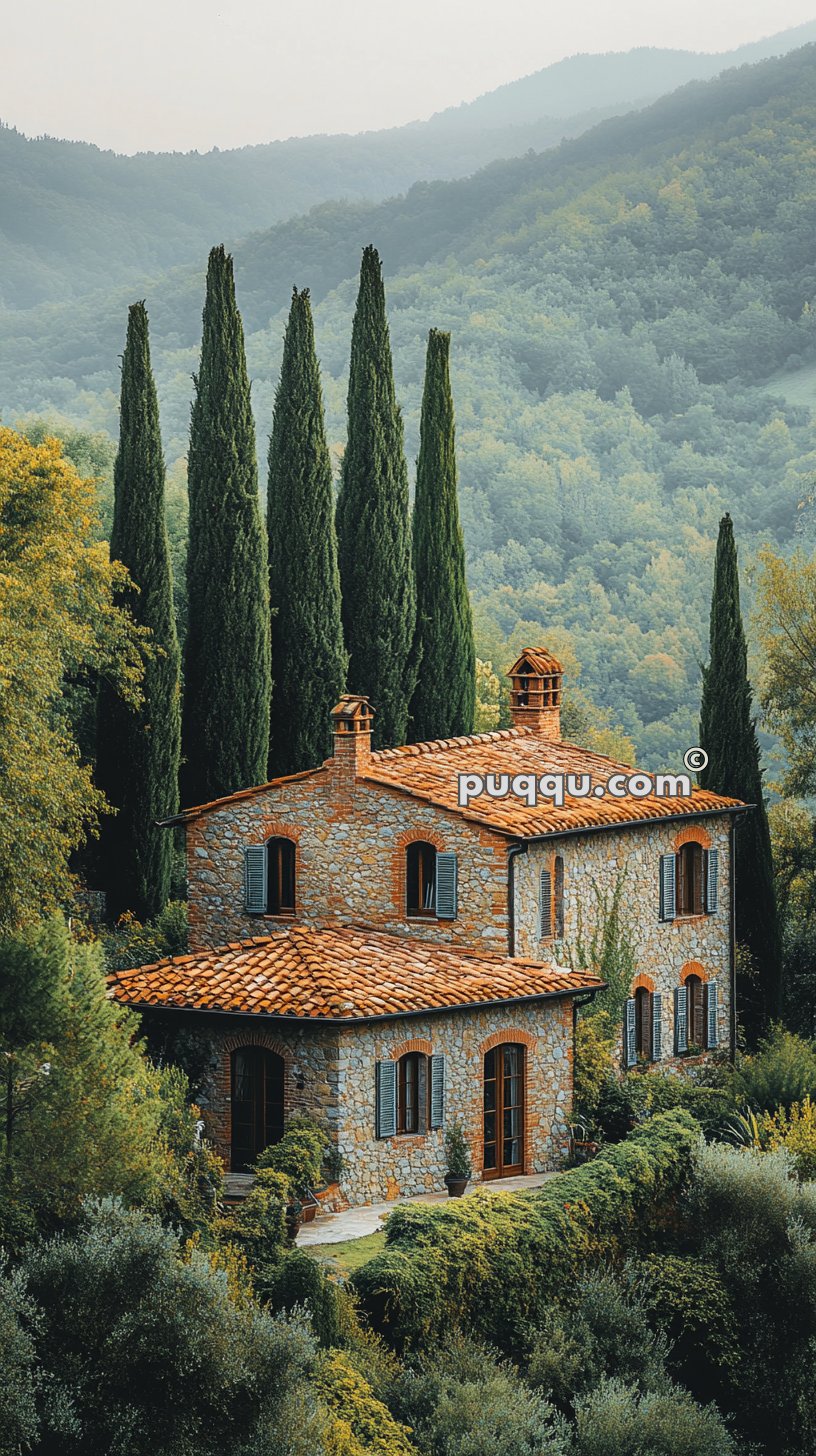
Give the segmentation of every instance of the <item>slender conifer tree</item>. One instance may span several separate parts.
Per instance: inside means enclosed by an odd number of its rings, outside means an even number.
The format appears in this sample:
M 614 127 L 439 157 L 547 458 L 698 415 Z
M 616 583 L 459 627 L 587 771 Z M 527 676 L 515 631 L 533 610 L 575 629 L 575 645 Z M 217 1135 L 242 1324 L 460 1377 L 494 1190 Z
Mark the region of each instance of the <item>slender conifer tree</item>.
M 184 661 L 182 800 L 187 805 L 204 802 L 264 781 L 267 769 L 270 691 L 269 590 L 266 541 L 259 506 L 254 429 L 241 319 L 236 304 L 231 257 L 219 246 L 210 252 L 200 361 L 192 407 L 188 475 L 190 509 L 187 571 L 188 619 Z
M 743 983 L 742 1003 L 747 1032 L 753 1040 L 779 1014 L 781 994 L 781 948 L 775 897 L 770 836 L 763 794 L 760 754 L 752 708 L 752 694 L 747 667 L 747 650 L 741 614 L 737 554 L 730 515 L 726 514 L 719 524 L 710 623 L 710 661 L 704 669 L 699 742 L 708 754 L 708 764 L 699 776 L 702 788 L 741 799 L 757 806 L 735 829 L 735 897 L 737 942 L 749 952 L 756 977 L 755 989 Z
M 172 834 L 156 827 L 156 821 L 177 811 L 180 740 L 179 651 L 174 618 L 170 560 L 165 520 L 165 474 L 156 391 L 150 363 L 147 313 L 143 302 L 130 306 L 122 372 L 119 446 L 114 469 L 114 514 L 110 545 L 111 557 L 125 564 L 138 590 L 128 592 L 128 605 L 139 624 L 149 629 L 141 707 L 128 706 L 104 681 L 100 687 L 97 722 L 97 781 L 118 813 L 103 819 L 99 862 L 112 914 L 131 910 L 142 920 L 160 912 L 169 897 L 173 847 Z
M 348 684 L 350 691 L 368 694 L 375 709 L 374 747 L 404 744 L 408 730 L 409 707 L 417 676 L 414 657 L 415 587 L 412 564 L 408 479 L 403 442 L 402 418 L 396 400 L 380 258 L 374 246 L 364 249 L 352 335 L 348 403 L 348 432 L 337 511 L 338 546 L 345 642 L 349 655 Z
M 431 329 L 429 335 L 420 429 L 420 443 L 413 522 L 413 556 L 416 578 L 417 658 L 421 666 L 411 706 L 410 735 L 413 741 L 464 735 L 473 732 L 475 704 L 475 655 L 471 608 L 466 582 L 464 542 L 458 512 L 454 411 L 449 372 L 450 334 Z
M 269 775 L 273 776 L 297 772 L 322 762 L 331 752 L 330 712 L 344 689 L 347 659 L 343 642 L 331 461 L 325 433 L 322 395 L 308 290 L 294 291 L 288 320 L 270 442 L 267 511 L 270 578 L 272 657 L 275 666 L 270 727 Z

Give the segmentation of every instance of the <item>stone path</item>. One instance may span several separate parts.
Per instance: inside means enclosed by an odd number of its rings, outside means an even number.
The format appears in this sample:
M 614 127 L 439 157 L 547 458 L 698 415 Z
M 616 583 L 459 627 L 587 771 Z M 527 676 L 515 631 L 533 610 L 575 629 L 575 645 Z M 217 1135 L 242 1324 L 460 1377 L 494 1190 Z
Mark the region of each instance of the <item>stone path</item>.
M 432 1204 L 447 1203 L 449 1199 L 446 1192 L 440 1193 L 435 1192 L 387 1202 L 356 1207 L 340 1213 L 318 1215 L 312 1223 L 302 1226 L 298 1233 L 296 1241 L 298 1247 L 336 1243 L 363 1237 L 381 1230 L 385 1218 L 398 1206 L 406 1204 Z M 477 1191 L 499 1193 L 537 1188 L 557 1174 L 547 1173 L 492 1180 L 469 1186 L 465 1196 Z

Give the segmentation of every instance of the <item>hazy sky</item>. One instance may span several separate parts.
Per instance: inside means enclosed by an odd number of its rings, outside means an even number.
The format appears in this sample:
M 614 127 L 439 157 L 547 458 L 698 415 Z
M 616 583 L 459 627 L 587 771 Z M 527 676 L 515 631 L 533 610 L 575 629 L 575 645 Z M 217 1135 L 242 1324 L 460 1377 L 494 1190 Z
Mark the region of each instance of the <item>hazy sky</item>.
M 0 118 L 30 135 L 42 133 L 92 141 L 119 151 L 222 148 L 321 131 L 355 131 L 401 124 L 478 95 L 578 51 L 624 50 L 642 44 L 712 51 L 728 49 L 815 18 L 816 0 L 537 0 L 257 0 L 18 0 L 5 6 L 0 36 Z

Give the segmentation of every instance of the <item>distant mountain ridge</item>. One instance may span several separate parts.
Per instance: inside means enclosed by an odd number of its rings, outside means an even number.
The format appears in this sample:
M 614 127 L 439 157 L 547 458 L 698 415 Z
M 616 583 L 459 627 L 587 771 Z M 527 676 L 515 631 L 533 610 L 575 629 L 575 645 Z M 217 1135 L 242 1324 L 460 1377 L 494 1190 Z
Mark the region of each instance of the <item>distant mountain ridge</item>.
M 116 155 L 89 144 L 28 138 L 9 127 L 0 127 L 0 308 L 20 309 L 90 293 L 104 281 L 138 284 L 139 279 L 194 259 L 217 238 L 231 242 L 329 200 L 376 201 L 406 192 L 414 183 L 467 176 L 491 161 L 555 147 L 563 137 L 577 136 L 606 118 L 646 104 L 692 78 L 704 78 L 743 61 L 783 52 L 816 37 L 816 22 L 719 56 L 652 50 L 572 57 L 466 104 L 405 127 L 353 136 L 313 136 L 223 152 Z

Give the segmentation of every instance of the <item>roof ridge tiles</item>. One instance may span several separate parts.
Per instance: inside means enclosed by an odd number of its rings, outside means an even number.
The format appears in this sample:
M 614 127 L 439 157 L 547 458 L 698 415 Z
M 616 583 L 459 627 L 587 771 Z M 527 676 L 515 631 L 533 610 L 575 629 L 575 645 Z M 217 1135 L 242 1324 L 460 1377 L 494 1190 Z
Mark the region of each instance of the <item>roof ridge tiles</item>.
M 370 756 L 372 762 L 402 758 L 415 755 L 441 752 L 454 748 L 466 747 L 495 741 L 525 737 L 536 731 L 527 725 L 505 729 L 499 729 L 479 734 L 461 735 L 453 738 L 429 740 L 373 751 Z

